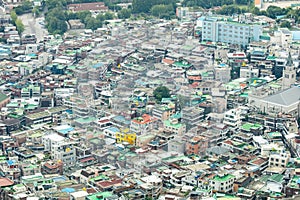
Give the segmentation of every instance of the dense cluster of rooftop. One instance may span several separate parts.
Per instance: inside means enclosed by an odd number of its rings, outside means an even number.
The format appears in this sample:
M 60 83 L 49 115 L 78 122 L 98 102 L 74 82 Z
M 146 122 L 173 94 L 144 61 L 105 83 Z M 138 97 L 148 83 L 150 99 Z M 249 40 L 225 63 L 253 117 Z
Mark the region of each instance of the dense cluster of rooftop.
M 89 200 L 130 199 L 219 199 L 266 199 L 299 198 L 300 186 L 300 137 L 298 129 L 300 99 L 299 70 L 298 32 L 281 29 L 271 32 L 276 22 L 266 17 L 245 14 L 234 17 L 212 16 L 208 13 L 201 13 L 202 17 L 191 15 L 173 21 L 159 20 L 110 20 L 105 27 L 94 31 L 88 30 L 70 31 L 63 36 L 49 35 L 39 42 L 34 35 L 17 36 L 16 28 L 7 21 L 3 35 L 8 43 L 0 45 L 0 182 L 0 199 L 85 199 Z M 153 93 L 159 86 L 165 86 L 171 91 L 169 96 L 158 100 Z M 82 4 L 72 4 L 70 10 L 86 9 Z M 107 9 L 102 2 L 98 4 L 103 9 Z M 0 18 L 6 19 L 8 15 L 2 14 Z

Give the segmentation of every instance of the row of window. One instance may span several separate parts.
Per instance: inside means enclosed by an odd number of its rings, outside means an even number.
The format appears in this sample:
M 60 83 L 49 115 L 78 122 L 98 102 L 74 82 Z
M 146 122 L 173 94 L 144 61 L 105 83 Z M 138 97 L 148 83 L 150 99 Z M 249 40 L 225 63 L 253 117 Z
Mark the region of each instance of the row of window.
M 280 162 L 279 161 L 278 157 L 277 159 L 275 159 L 271 157 L 270 160 L 270 161 L 274 161 L 275 160 L 276 162 Z M 285 160 L 281 160 L 281 163 L 285 163 Z
M 245 35 L 243 36 L 247 36 L 250 34 L 243 32 L 238 33 L 237 31 L 234 32 L 236 34 Z M 228 31 L 222 31 L 221 33 L 220 31 L 218 35 L 220 36 L 222 35 L 226 36 L 227 35 L 226 32 Z M 230 33 L 234 33 L 233 32 L 234 31 L 229 31 L 228 37 L 229 36 L 234 36 Z M 204 32 L 205 34 L 205 31 Z
M 270 161 L 270 166 L 283 167 L 284 169 L 285 165 L 284 164 L 280 164 L 282 165 L 275 163 L 271 163 Z

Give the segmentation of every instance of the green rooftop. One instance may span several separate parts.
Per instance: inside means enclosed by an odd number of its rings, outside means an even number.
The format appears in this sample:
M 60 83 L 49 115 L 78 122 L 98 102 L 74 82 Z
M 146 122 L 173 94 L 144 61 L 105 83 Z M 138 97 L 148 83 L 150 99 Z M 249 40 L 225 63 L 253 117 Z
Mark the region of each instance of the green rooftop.
M 281 138 L 281 136 L 282 136 L 280 132 L 272 132 L 268 133 L 268 136 L 271 138 Z
M 9 98 L 8 96 L 3 93 L 0 92 L 0 102 L 1 102 Z
M 252 78 L 248 79 L 248 82 L 250 86 L 257 87 L 262 85 L 268 82 L 267 81 L 267 80 L 259 78 Z
M 90 123 L 96 120 L 96 118 L 94 117 L 85 117 L 81 118 L 78 118 L 74 120 L 79 123 L 84 124 Z
M 101 181 L 105 180 L 109 180 L 109 177 L 108 177 L 104 175 L 100 174 L 100 175 L 94 178 L 91 178 L 90 181 L 93 182 Z
M 223 182 L 227 181 L 231 179 L 235 178 L 235 176 L 230 174 L 228 174 L 223 176 L 217 175 L 213 178 L 214 181 Z
M 189 68 L 193 65 L 188 63 L 189 62 L 183 61 L 177 61 L 173 63 L 174 68 L 175 67 L 188 68 Z
M 165 120 L 164 123 L 165 126 L 170 127 L 177 129 L 181 128 L 183 125 L 184 124 L 177 122 L 179 123 L 173 123 L 169 120 Z
M 268 56 L 266 60 L 274 60 L 278 57 L 275 56 Z
M 111 192 L 100 192 L 98 193 L 97 193 L 90 195 L 85 198 L 88 200 L 104 200 L 104 199 L 113 195 Z
M 299 181 L 300 183 L 300 176 L 294 175 L 288 186 L 292 188 L 299 188 L 298 183 Z
M 262 125 L 258 124 L 246 123 L 242 125 L 242 129 L 248 132 L 249 132 L 254 129 L 255 130 L 262 128 Z
M 283 181 L 283 177 L 285 177 L 281 174 L 275 174 L 271 176 L 270 176 L 269 180 L 271 180 L 277 182 L 282 182 Z
M 27 87 L 22 89 L 22 93 L 25 92 L 30 92 L 31 89 L 33 92 L 40 92 L 40 87 L 38 86 L 30 85 Z

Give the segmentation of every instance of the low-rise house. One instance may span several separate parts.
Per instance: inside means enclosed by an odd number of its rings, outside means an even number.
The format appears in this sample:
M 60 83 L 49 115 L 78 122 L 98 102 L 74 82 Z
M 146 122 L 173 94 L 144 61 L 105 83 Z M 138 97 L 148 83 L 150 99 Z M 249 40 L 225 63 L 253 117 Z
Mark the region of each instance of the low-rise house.
M 41 173 L 45 175 L 52 174 L 58 174 L 62 175 L 63 173 L 63 162 L 61 161 L 54 162 L 52 161 L 48 161 L 44 163 L 41 167 Z
M 169 132 L 174 133 L 178 135 L 183 135 L 186 131 L 186 125 L 184 123 L 180 123 L 177 119 L 173 119 L 171 120 L 165 120 L 164 123 L 164 130 Z
M 230 174 L 219 174 L 215 176 L 209 181 L 210 183 L 210 185 L 213 191 L 217 192 L 221 192 L 226 193 L 233 191 L 233 187 L 235 179 L 235 176 L 234 176 Z
M 156 127 L 157 123 L 156 124 L 157 119 L 147 114 L 143 114 L 141 117 L 133 118 L 135 119 L 131 120 L 130 130 L 132 130 L 132 131 L 140 134 L 144 134 L 150 131 Z
M 79 20 L 69 20 L 68 23 L 70 27 L 70 29 L 84 29 L 85 27 L 85 25 Z
M 189 154 L 193 154 L 203 156 L 206 154 L 206 150 L 208 147 L 208 139 L 206 137 L 200 136 L 196 136 L 186 142 L 186 153 Z

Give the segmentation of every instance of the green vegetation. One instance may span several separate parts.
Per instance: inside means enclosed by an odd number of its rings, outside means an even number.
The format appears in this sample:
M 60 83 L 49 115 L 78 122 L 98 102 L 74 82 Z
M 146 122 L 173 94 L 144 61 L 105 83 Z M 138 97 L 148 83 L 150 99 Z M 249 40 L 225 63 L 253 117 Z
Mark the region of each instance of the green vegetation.
M 26 13 L 30 13 L 32 9 L 32 2 L 31 2 L 28 0 L 24 1 L 21 5 L 18 6 L 14 9 L 17 15 L 20 15 Z
M 45 18 L 46 24 L 47 30 L 48 28 L 49 33 L 54 34 L 62 34 L 66 32 L 68 28 L 66 22 L 66 15 L 63 7 L 57 6 L 57 7 L 50 9 L 48 8 L 49 10 Z M 49 2 L 51 1 L 46 1 Z
M 40 8 L 37 6 L 35 6 L 32 10 L 32 14 L 36 17 L 38 17 L 40 14 Z
M 276 19 L 277 16 L 286 15 L 288 13 L 289 9 L 282 8 L 275 6 L 269 6 L 266 11 L 266 15 L 271 18 Z
M 212 1 L 202 0 L 184 0 L 182 4 L 184 5 L 182 6 L 193 7 L 201 7 L 205 9 L 207 9 L 217 6 L 230 5 L 234 4 L 234 1 L 232 0 L 216 0 Z
M 172 17 L 175 16 L 176 0 L 153 0 L 149 1 L 141 0 L 133 0 L 132 5 L 132 12 L 136 14 L 143 13 L 147 13 L 156 14 L 153 16 L 155 16 L 163 18 L 167 18 L 167 19 Z
M 152 15 L 159 18 L 169 19 L 172 17 L 170 16 L 175 16 L 174 8 L 172 4 L 165 5 L 159 4 L 161 5 L 154 5 L 151 9 L 150 11 Z
M 299 23 L 300 21 L 300 9 L 288 9 L 287 15 L 286 16 L 287 18 L 291 18 L 295 20 L 295 23 Z
M 85 28 L 95 30 L 98 28 L 102 27 L 103 23 L 107 20 L 114 19 L 114 14 L 110 12 L 102 13 L 104 14 L 99 14 L 95 17 L 93 17 L 91 12 L 89 11 L 71 12 L 66 11 L 66 9 L 67 3 L 71 3 L 70 1 L 60 0 L 49 0 L 46 2 L 46 6 L 48 10 L 48 11 L 45 18 L 46 24 L 46 26 L 50 34 L 62 34 L 66 32 L 68 28 L 66 21 L 74 19 L 79 19 L 85 26 Z M 74 3 L 79 3 L 96 2 L 94 1 L 86 1 L 82 0 L 80 1 L 74 1 Z M 123 16 L 125 19 L 128 15 L 127 11 L 122 11 Z M 129 18 L 130 16 L 130 11 L 129 13 Z
M 123 9 L 119 11 L 118 14 L 118 18 L 121 19 L 127 19 L 131 17 L 131 11 L 132 13 L 131 9 Z
M 15 23 L 17 19 L 17 15 L 15 11 L 13 9 L 10 14 L 12 21 L 13 25 Z
M 10 14 L 12 21 L 13 25 L 15 25 L 20 36 L 22 33 L 25 29 L 24 25 L 20 19 L 19 20 L 16 13 L 13 9 L 13 12 L 12 10 Z
M 238 14 L 245 13 L 250 11 L 248 7 L 236 5 L 223 5 L 221 9 L 217 11 L 217 14 L 226 15 Z
M 170 95 L 170 90 L 166 87 L 164 86 L 160 86 L 158 87 L 154 90 L 153 95 L 157 101 L 161 102 L 162 98 L 168 98 L 172 95 Z
M 22 33 L 25 29 L 24 25 L 20 19 L 17 19 L 15 22 L 16 27 L 19 34 L 20 36 Z
M 291 28 L 291 26 L 290 22 L 283 20 L 280 25 L 281 28 Z

